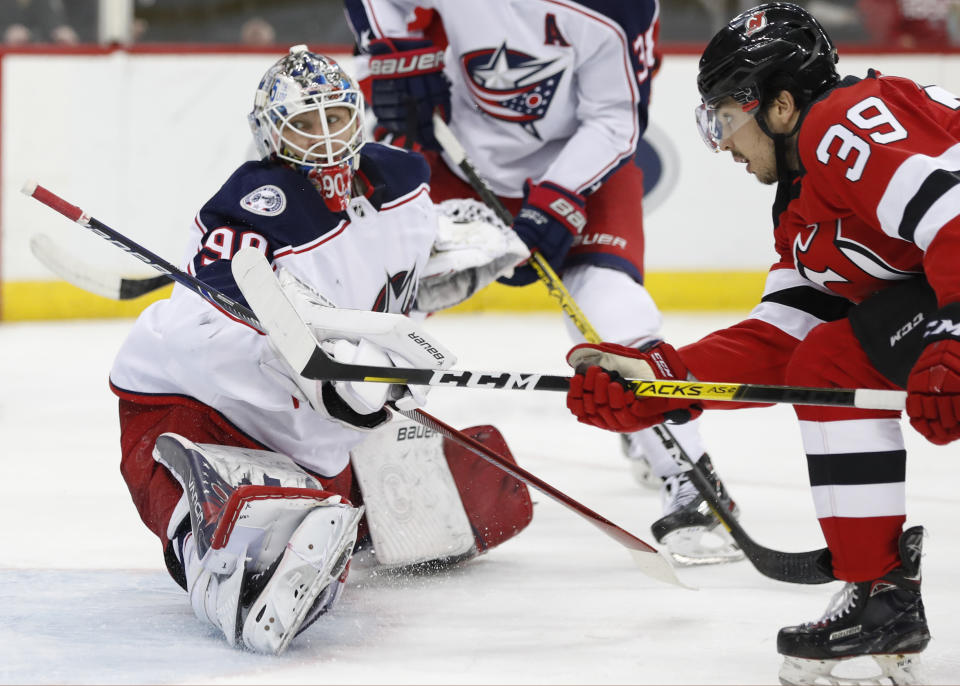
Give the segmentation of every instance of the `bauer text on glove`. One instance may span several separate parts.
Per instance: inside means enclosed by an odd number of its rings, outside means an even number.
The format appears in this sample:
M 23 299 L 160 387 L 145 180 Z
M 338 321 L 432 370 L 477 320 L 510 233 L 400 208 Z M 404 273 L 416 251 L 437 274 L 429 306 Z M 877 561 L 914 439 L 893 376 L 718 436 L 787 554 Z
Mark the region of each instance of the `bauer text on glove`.
M 415 138 L 425 149 L 440 150 L 433 133 L 433 113 L 438 107 L 445 120 L 450 121 L 450 85 L 443 72 L 445 51 L 426 40 L 412 40 L 389 39 L 374 41 L 370 43 L 371 104 L 379 126 L 394 134 Z
M 587 220 L 585 207 L 586 201 L 583 196 L 560 186 L 549 182 L 534 184 L 528 179 L 524 186 L 524 202 L 520 211 L 514 219 L 513 230 L 530 249 L 539 251 L 554 270 L 558 270 L 574 242 L 575 237 L 583 233 Z M 532 267 L 527 266 L 517 269 L 511 278 L 501 280 L 506 284 L 516 286 L 532 283 L 537 277 Z

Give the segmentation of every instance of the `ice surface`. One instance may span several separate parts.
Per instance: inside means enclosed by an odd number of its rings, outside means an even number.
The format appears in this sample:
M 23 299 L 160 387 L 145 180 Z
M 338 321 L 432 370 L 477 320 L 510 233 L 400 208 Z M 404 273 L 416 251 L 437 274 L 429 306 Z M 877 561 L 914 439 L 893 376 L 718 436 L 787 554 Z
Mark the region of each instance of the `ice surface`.
M 276 658 L 235 651 L 192 615 L 186 596 L 165 573 L 159 544 L 139 521 L 119 473 L 116 403 L 106 384 L 110 362 L 131 322 L 7 323 L 0 325 L 0 684 L 256 683 L 457 684 L 776 684 L 778 627 L 819 617 L 839 584 L 804 587 L 762 578 L 747 562 L 679 571 L 681 580 L 701 590 L 689 591 L 660 584 L 639 574 L 625 550 L 567 509 L 534 492 L 535 520 L 523 534 L 461 568 L 439 575 L 404 578 L 355 568 L 341 603 Z M 427 410 L 455 426 L 496 423 L 523 467 L 650 543 L 649 525 L 659 514 L 659 497 L 634 485 L 616 436 L 578 425 L 566 412 L 562 393 L 434 389 Z M 776 408 L 706 414 L 702 431 L 717 468 L 741 506 L 747 533 L 766 546 L 795 552 L 823 546 L 806 482 L 806 469 L 792 410 Z M 925 524 L 924 597 L 934 639 L 924 656 L 928 684 L 960 682 L 960 592 L 958 588 L 958 446 L 934 448 L 907 426 L 909 523 Z M 560 315 L 438 315 L 426 327 L 460 355 L 460 368 L 567 373 L 562 359 L 569 345 Z M 738 319 L 737 315 L 666 315 L 665 336 L 679 344 Z

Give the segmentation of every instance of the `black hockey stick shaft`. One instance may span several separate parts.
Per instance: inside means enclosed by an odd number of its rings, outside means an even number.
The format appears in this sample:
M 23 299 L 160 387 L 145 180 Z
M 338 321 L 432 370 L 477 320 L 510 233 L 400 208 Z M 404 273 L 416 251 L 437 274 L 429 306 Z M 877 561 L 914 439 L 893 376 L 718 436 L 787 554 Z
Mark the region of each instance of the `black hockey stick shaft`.
M 334 360 L 317 348 L 302 372 L 309 378 L 342 381 L 361 381 L 469 388 L 567 392 L 571 378 L 566 376 L 531 373 L 454 370 L 437 370 L 344 364 Z M 902 398 L 898 391 L 872 391 L 868 389 L 832 389 L 785 386 L 773 386 L 649 380 L 633 380 L 634 392 L 640 397 L 687 397 L 697 399 L 765 403 L 780 403 L 884 409 L 902 409 Z

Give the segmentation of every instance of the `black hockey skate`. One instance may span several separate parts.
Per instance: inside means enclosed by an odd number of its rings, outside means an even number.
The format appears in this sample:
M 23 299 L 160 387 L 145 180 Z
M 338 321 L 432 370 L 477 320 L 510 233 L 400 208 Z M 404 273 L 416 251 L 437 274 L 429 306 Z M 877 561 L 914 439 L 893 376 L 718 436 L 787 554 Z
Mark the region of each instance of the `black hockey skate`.
M 665 515 L 652 524 L 651 529 L 656 540 L 665 545 L 676 562 L 682 565 L 694 565 L 713 564 L 740 560 L 745 556 L 729 535 L 709 506 L 685 473 L 664 478 L 662 490 Z M 716 473 L 708 455 L 704 454 L 696 463 L 697 467 L 714 487 L 727 512 L 735 517 L 739 517 L 739 510 Z
M 917 684 L 918 654 L 926 648 L 930 638 L 920 591 L 920 562 L 923 527 L 915 526 L 901 534 L 899 545 L 901 565 L 879 579 L 847 584 L 835 596 L 824 616 L 819 621 L 781 628 L 777 640 L 778 652 L 786 657 L 779 675 L 782 684 L 803 684 L 820 683 L 841 684 L 876 683 Z M 852 662 L 834 672 L 841 663 L 862 656 L 855 671 Z M 872 673 L 857 674 L 868 668 Z

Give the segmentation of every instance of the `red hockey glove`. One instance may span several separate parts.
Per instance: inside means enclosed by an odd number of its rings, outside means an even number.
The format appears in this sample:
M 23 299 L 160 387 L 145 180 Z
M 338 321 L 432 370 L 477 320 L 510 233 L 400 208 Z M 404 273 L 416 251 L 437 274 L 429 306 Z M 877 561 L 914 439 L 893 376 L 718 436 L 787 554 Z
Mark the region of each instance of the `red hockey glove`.
M 926 325 L 924 336 L 926 345 L 908 377 L 906 410 L 912 426 L 934 444 L 943 445 L 960 438 L 960 303 L 953 303 L 932 314 Z
M 513 229 L 530 250 L 539 250 L 553 269 L 557 271 L 573 243 L 575 237 L 581 233 L 586 225 L 585 198 L 581 195 L 550 182 L 534 185 L 529 178 L 524 185 L 525 198 L 522 208 L 513 221 Z M 537 278 L 536 272 L 529 265 L 515 269 L 513 277 L 500 280 L 507 285 L 518 286 L 534 282 Z
M 687 370 L 675 348 L 665 342 L 655 341 L 640 350 L 610 343 L 577 345 L 567 354 L 567 361 L 576 371 L 567 394 L 567 406 L 580 422 L 623 433 L 636 431 L 668 421 L 675 423 L 683 423 L 700 415 L 703 409 L 689 398 L 664 398 L 636 397 L 623 378 L 668 379 L 686 380 Z
M 370 43 L 371 105 L 380 126 L 397 135 L 416 139 L 403 147 L 408 147 L 417 142 L 427 149 L 436 150 L 441 149 L 434 136 L 432 119 L 434 110 L 439 107 L 448 122 L 451 109 L 450 84 L 443 72 L 445 51 L 426 40 L 402 40 L 392 39 L 374 41 Z

